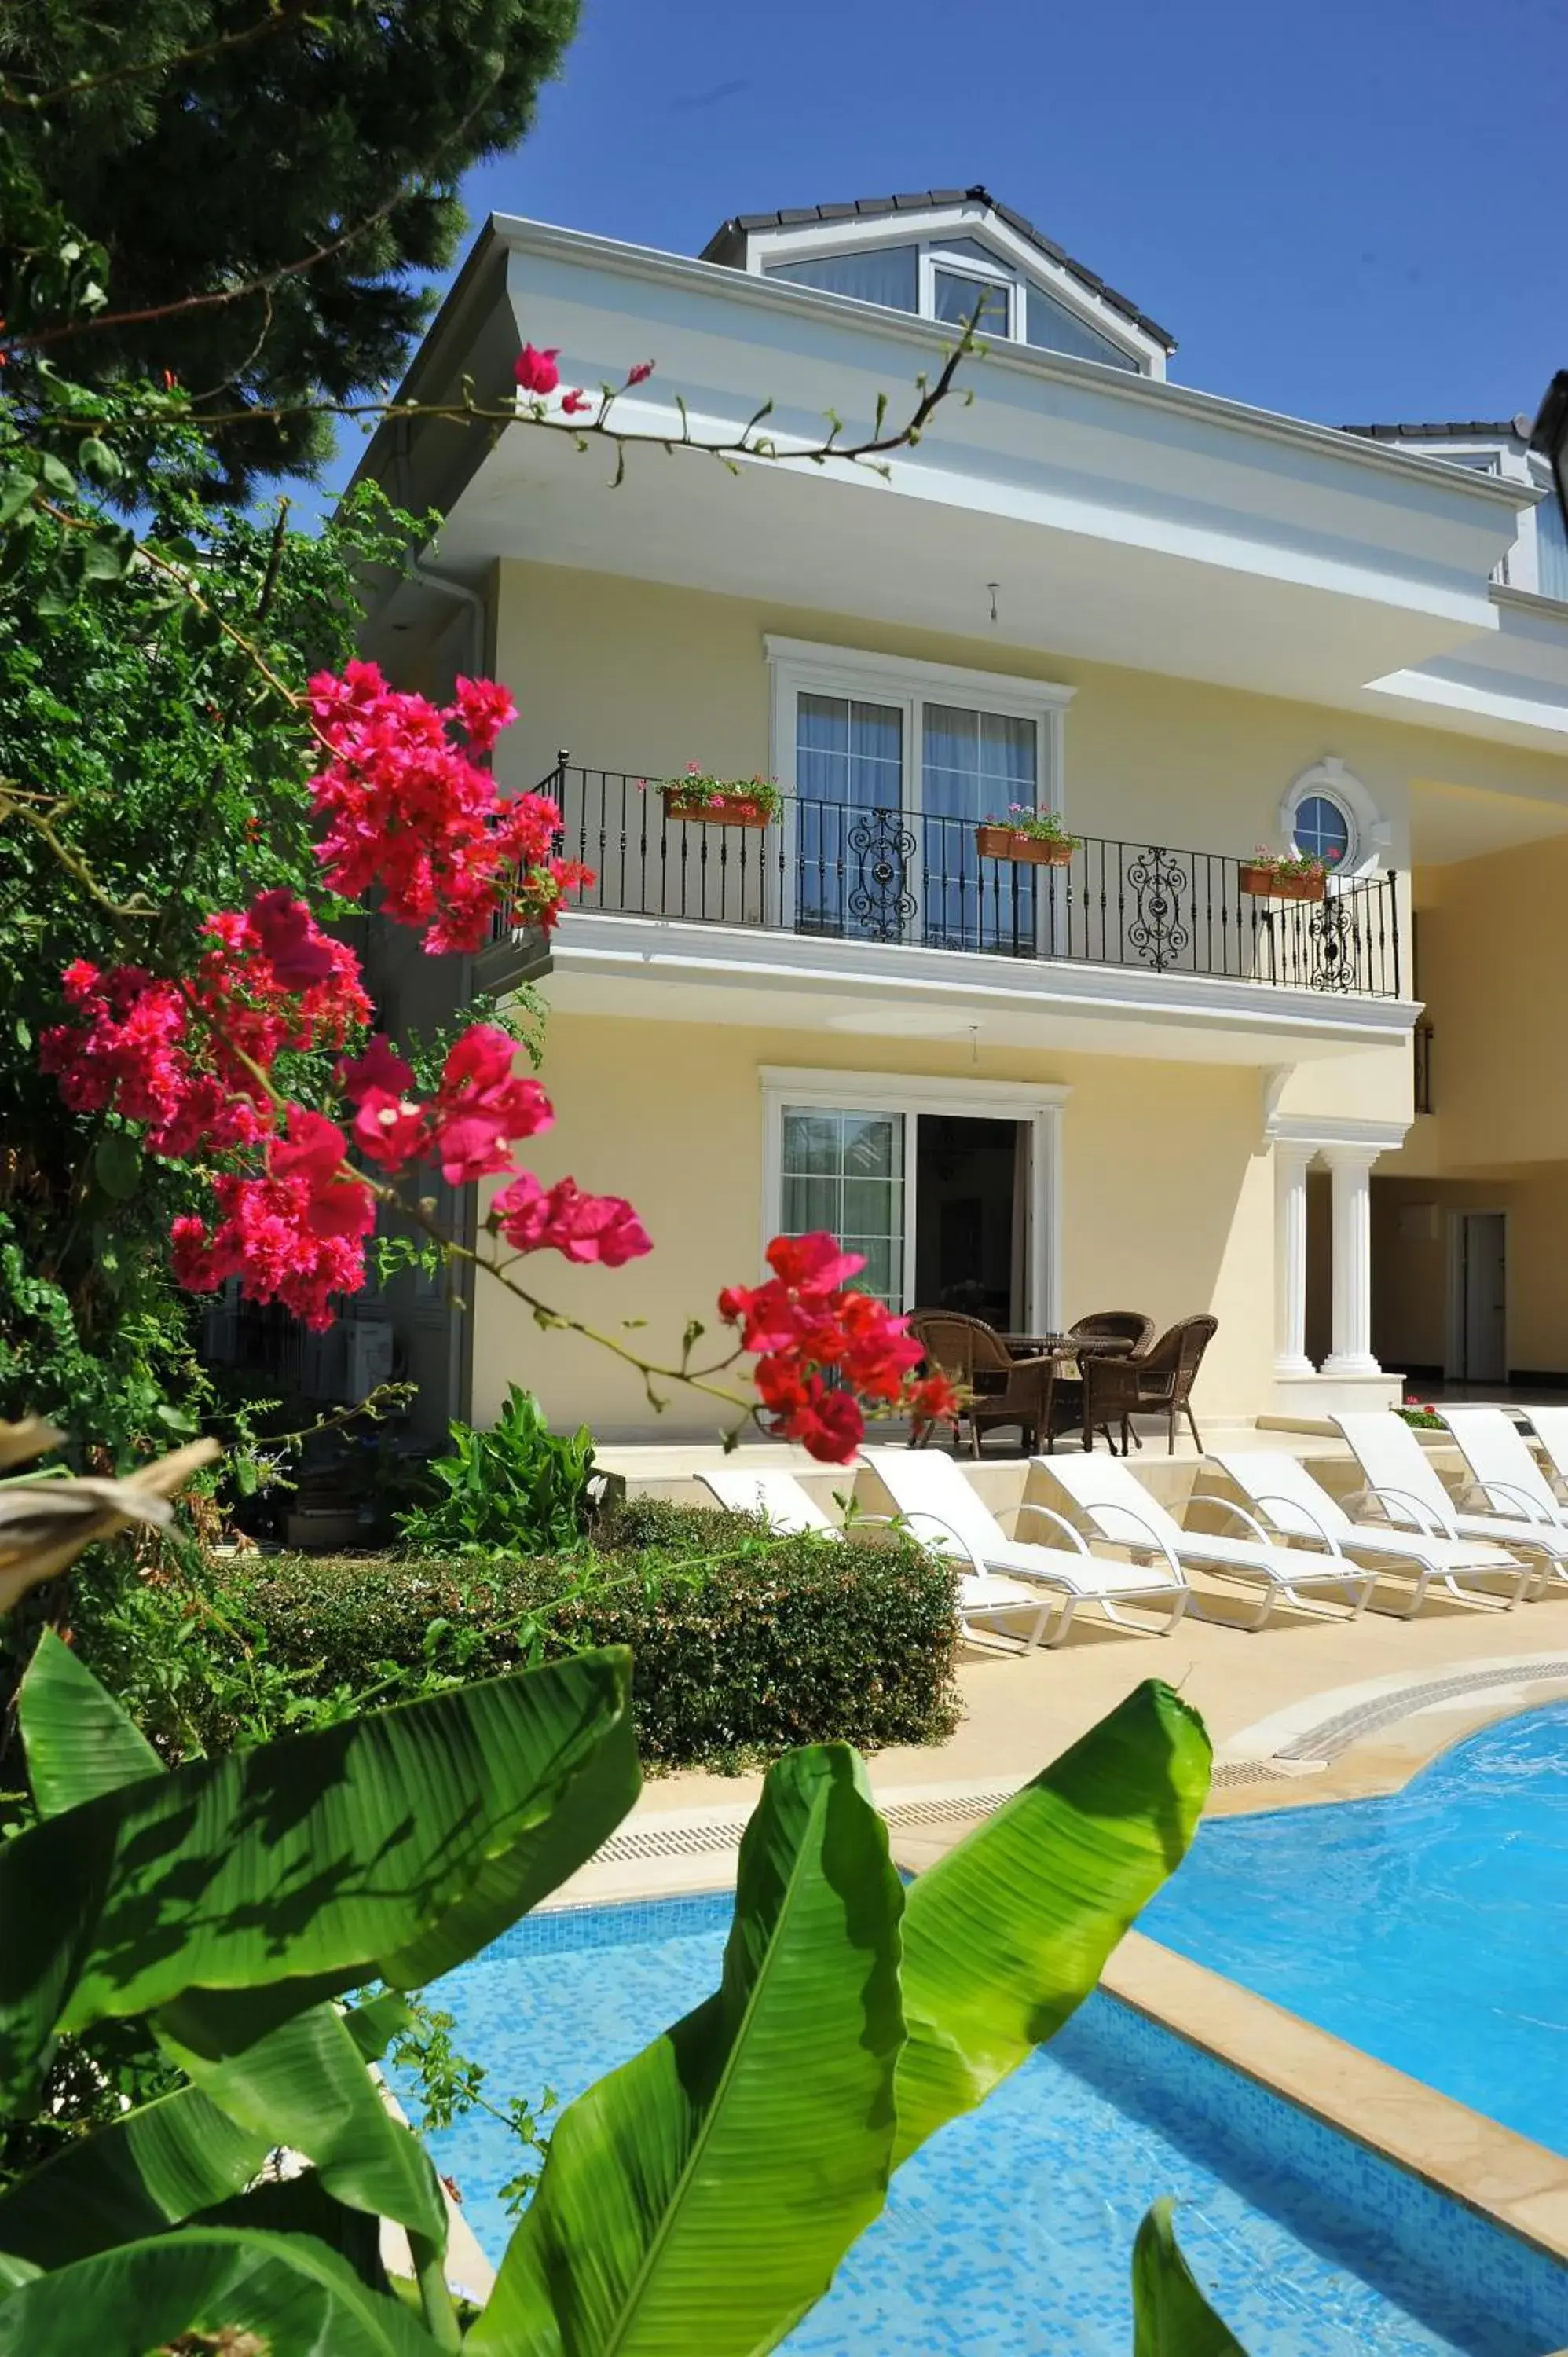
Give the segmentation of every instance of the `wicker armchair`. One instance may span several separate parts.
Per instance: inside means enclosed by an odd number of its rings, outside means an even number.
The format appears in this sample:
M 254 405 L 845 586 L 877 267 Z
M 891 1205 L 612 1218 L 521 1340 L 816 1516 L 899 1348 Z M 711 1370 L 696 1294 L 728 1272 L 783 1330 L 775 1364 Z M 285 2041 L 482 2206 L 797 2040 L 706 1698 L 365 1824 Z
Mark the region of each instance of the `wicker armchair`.
M 1046 1389 L 1056 1362 L 1048 1358 L 1015 1360 L 995 1330 L 983 1321 L 955 1310 L 916 1310 L 909 1318 L 909 1331 L 922 1346 L 928 1364 L 945 1373 L 969 1395 L 961 1413 L 968 1422 L 970 1454 L 980 1456 L 982 1434 L 999 1426 L 1018 1426 L 1026 1452 L 1032 1453 L 1042 1440 Z M 1076 1422 L 1079 1412 L 1074 1401 L 1069 1420 Z
M 1121 1310 L 1111 1310 L 1091 1314 L 1078 1320 L 1069 1329 L 1069 1339 L 1088 1344 L 1125 1345 L 1129 1353 L 1145 1352 L 1155 1340 L 1156 1329 L 1154 1320 L 1141 1313 Z
M 1165 1413 L 1167 1424 L 1167 1451 L 1173 1455 L 1177 1414 L 1185 1414 L 1196 1445 L 1203 1446 L 1190 1404 L 1190 1394 L 1207 1348 L 1217 1329 L 1218 1319 L 1208 1314 L 1184 1319 L 1167 1330 L 1150 1349 L 1131 1357 L 1085 1357 L 1085 1428 L 1109 1428 L 1113 1422 L 1121 1426 L 1123 1455 L 1136 1438 L 1129 1420 L 1136 1413 Z

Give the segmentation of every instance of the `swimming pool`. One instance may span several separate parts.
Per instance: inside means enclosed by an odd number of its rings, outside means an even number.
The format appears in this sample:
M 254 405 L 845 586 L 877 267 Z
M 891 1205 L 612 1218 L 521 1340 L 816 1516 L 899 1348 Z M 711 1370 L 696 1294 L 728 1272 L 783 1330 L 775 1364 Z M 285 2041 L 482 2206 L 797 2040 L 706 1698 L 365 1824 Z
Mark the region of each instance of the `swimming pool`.
M 885 2212 L 846 2258 L 830 2295 L 788 2341 L 792 2357 L 1125 2357 L 1133 2343 L 1127 2273 L 1133 2233 L 1148 2201 L 1164 2191 L 1178 2196 L 1177 2229 L 1194 2270 L 1253 2357 L 1530 2357 L 1568 2345 L 1568 2273 L 1101 1993 L 977 2113 L 949 2126 L 897 2173 Z M 526 1921 L 431 1992 L 456 2018 L 456 2041 L 494 2073 L 489 2093 L 537 2095 L 547 2081 L 565 2103 L 687 2010 L 715 1986 L 731 1902 L 724 1896 L 546 1913 Z M 438 2168 L 456 2179 L 480 2244 L 498 2260 L 511 2228 L 493 2191 L 517 2164 L 506 2130 L 480 2115 L 429 2139 Z
M 1188 1860 L 1141 1918 L 1141 1929 L 1451 2096 L 1558 2151 L 1568 2153 L 1568 1705 L 1554 1703 L 1487 1727 L 1442 1755 L 1396 1796 L 1216 1821 L 1202 1827 Z

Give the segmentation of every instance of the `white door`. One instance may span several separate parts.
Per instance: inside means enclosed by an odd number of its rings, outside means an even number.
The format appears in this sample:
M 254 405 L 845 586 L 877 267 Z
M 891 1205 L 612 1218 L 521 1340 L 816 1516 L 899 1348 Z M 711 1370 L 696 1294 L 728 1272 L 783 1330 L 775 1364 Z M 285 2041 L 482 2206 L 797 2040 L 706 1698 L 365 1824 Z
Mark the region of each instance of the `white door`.
M 1459 1281 L 1461 1288 L 1461 1372 L 1468 1383 L 1500 1385 L 1507 1383 L 1506 1290 L 1506 1222 L 1502 1212 L 1476 1212 L 1462 1214 Z

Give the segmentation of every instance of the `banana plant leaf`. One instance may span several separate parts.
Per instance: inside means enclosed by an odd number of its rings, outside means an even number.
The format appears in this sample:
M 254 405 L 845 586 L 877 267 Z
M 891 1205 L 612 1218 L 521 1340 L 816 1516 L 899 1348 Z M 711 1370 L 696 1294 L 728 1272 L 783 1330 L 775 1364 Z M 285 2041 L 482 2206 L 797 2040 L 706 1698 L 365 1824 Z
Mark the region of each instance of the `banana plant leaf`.
M 1165 2197 L 1155 2202 L 1141 2223 L 1134 2244 L 1132 2266 L 1134 2325 L 1133 2357 L 1247 2357 L 1247 2352 L 1212 2309 L 1198 2287 L 1177 2244 L 1174 2231 L 1172 2201 Z
M 1200 1718 L 1165 1684 L 1148 1680 L 1039 1776 L 913 1883 L 907 1900 L 901 1981 L 908 2036 L 898 2067 L 896 2166 L 948 2120 L 972 2108 L 1056 2031 L 1094 1987 L 1111 1950 L 1188 1848 L 1208 1787 L 1212 1751 Z
M 18 1715 L 32 1794 L 40 1817 L 51 1817 L 148 1776 L 164 1773 L 166 1765 L 121 1705 L 51 1629 L 43 1629 L 20 1689 Z
M 433 2165 L 416 2139 L 388 2110 L 365 2067 L 409 2017 L 401 2000 L 388 1992 L 367 2022 L 315 2006 L 220 2063 L 163 2042 L 196 2083 L 133 2112 L 65 2150 L 0 2199 L 0 2246 L 53 2267 L 180 2222 L 242 2190 L 274 2146 L 288 2146 L 316 2162 L 325 2191 L 360 2211 L 390 2217 L 444 2249 L 446 2214 Z M 121 1707 L 70 1651 L 46 1631 L 24 1684 L 20 1722 L 38 1806 L 54 1813 L 139 1777 L 162 1766 Z
M 902 1894 L 859 1760 L 846 1746 L 824 1745 L 792 1754 L 774 1767 L 741 1847 L 734 1921 L 716 1996 L 566 2109 L 554 2129 L 540 2186 L 507 2251 L 491 2299 L 463 2345 L 467 2357 L 736 2357 L 770 2346 L 822 2294 L 843 2251 L 881 2207 L 891 2153 L 893 2072 L 903 2034 L 896 1971 Z
M 395 2298 L 365 2287 L 341 2257 L 314 2238 L 227 2229 L 188 2228 L 110 2251 L 24 2283 L 0 2298 L 0 2357 L 158 2349 L 185 2336 L 212 2335 L 212 2348 L 242 2347 L 244 2335 L 276 2357 L 433 2357 L 438 2344 Z
M 610 1648 L 104 1791 L 0 1846 L 0 2104 L 25 2103 L 54 2032 L 163 2008 L 166 2030 L 192 2050 L 220 2061 L 312 2003 L 377 1978 L 407 1988 L 444 1972 L 487 1943 L 589 1857 L 628 1809 L 639 1784 L 629 1708 L 629 1657 Z
M 155 2234 L 244 2190 L 261 2170 L 274 2140 L 241 2126 L 195 2087 L 186 2087 L 138 2108 L 66 2148 L 0 2195 L 0 2246 L 42 2267 L 59 2268 L 110 2247 Z

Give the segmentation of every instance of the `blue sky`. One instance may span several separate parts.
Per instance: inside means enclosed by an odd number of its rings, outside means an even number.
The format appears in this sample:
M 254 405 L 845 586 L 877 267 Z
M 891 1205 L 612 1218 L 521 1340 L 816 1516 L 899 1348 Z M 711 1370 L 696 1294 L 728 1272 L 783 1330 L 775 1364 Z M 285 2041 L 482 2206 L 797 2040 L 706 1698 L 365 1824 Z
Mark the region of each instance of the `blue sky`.
M 730 212 L 980 180 L 1136 302 L 1180 339 L 1172 375 L 1203 388 L 1325 422 L 1505 416 L 1533 407 L 1553 369 L 1568 360 L 1568 7 L 1557 0 L 1317 0 L 1286 9 L 1264 0 L 1122 0 L 1115 9 L 1017 0 L 913 0 L 875 8 L 813 0 L 767 12 L 725 0 L 585 0 L 582 30 L 526 144 L 472 172 L 465 189 L 474 219 L 499 209 L 692 253 Z

